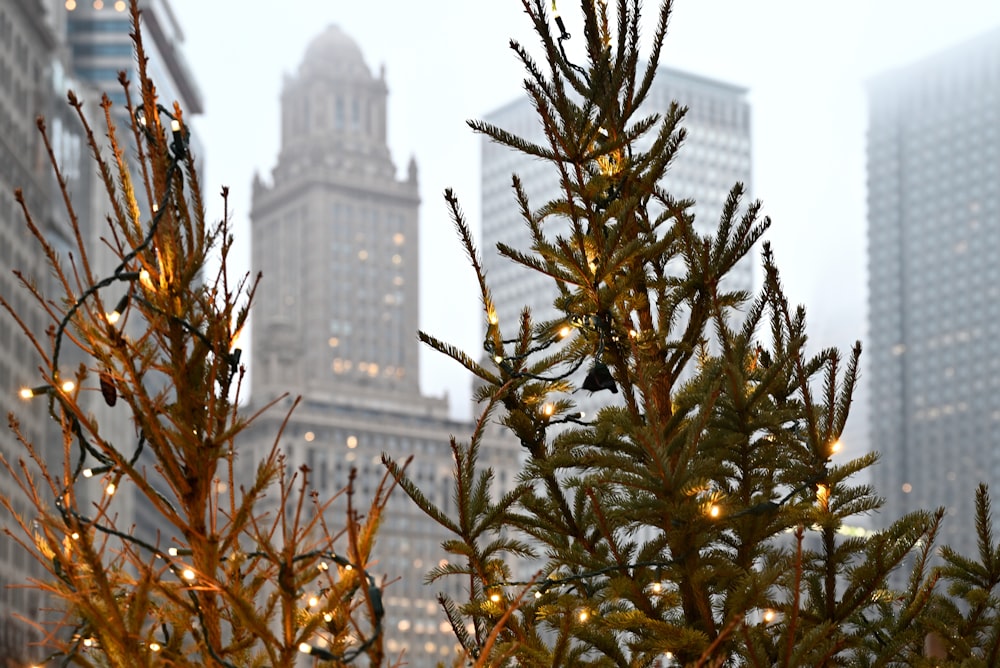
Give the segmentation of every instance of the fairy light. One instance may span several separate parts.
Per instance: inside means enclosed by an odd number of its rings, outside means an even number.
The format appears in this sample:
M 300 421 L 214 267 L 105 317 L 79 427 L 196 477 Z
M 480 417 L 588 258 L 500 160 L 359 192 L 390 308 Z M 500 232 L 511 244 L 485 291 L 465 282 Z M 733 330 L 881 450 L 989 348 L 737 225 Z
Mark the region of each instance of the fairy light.
M 763 619 L 765 623 L 769 623 L 773 622 L 776 617 L 775 611 L 771 609 L 767 609 L 763 614 Z
M 489 597 L 491 602 L 495 603 L 499 603 L 501 599 L 501 595 L 498 593 L 494 592 Z
M 155 642 L 151 642 L 148 646 L 151 651 L 155 653 L 155 652 L 159 652 L 161 650 L 161 646 L 159 643 Z
M 542 598 L 543 595 L 541 590 L 537 590 L 534 592 L 534 596 L 537 600 L 538 599 Z
M 112 311 L 105 316 L 108 323 L 114 325 L 119 321 L 129 301 L 129 294 L 125 293 L 117 303 Z
M 564 325 L 559 329 L 559 334 L 560 338 L 565 338 L 570 335 L 571 329 L 568 325 Z
M 299 652 L 308 655 L 312 654 L 313 649 L 311 645 L 307 643 L 301 642 L 298 647 Z
M 181 575 L 183 579 L 190 581 L 194 580 L 196 576 L 195 572 L 190 568 L 186 568 L 182 571 Z
M 87 468 L 83 469 L 82 474 L 84 478 L 90 478 L 92 477 L 94 473 L 92 468 Z
M 168 548 L 168 554 L 171 556 L 176 556 L 178 555 L 178 551 L 176 547 L 172 547 Z
M 71 380 L 67 380 L 62 383 L 60 387 L 64 393 L 69 393 L 73 391 L 76 386 L 75 382 Z
M 154 286 L 149 271 L 145 269 L 142 269 L 139 274 L 139 279 L 141 284 L 148 290 L 154 290 Z
M 74 531 L 70 535 L 70 537 L 74 540 L 79 540 L 80 536 L 80 534 L 79 533 Z
M 830 489 L 828 485 L 824 484 L 817 484 L 816 494 L 817 500 L 821 505 L 825 505 L 829 499 Z
M 842 450 L 843 446 L 842 441 L 838 438 L 832 442 L 830 446 L 830 450 L 831 454 L 837 454 Z
M 117 489 L 114 482 L 109 482 L 105 489 L 106 495 L 110 496 L 114 495 Z
M 325 572 L 329 570 L 329 565 L 324 561 L 323 561 L 318 564 L 317 569 L 321 572 Z
M 582 609 L 578 614 L 578 620 L 582 623 L 586 623 L 590 618 L 590 612 L 586 609 Z
M 328 623 L 333 621 L 334 617 L 332 613 L 331 612 L 327 612 L 322 615 L 324 616 L 323 617 L 324 621 Z
M 555 406 L 551 403 L 546 403 L 543 407 L 542 412 L 546 417 L 550 417 L 554 414 Z
M 719 505 L 715 504 L 711 504 L 708 509 L 708 514 L 711 518 L 716 519 L 720 517 L 721 513 L 721 509 Z
M 96 642 L 93 638 L 89 637 L 84 639 L 83 639 L 82 643 L 84 647 L 89 648 L 93 647 L 96 643 Z
M 320 601 L 318 597 L 314 595 L 310 597 L 309 598 L 307 603 L 310 608 L 318 606 Z
M 656 594 L 660 594 L 662 591 L 662 585 L 660 582 L 656 582 L 651 585 L 651 587 L 652 593 Z

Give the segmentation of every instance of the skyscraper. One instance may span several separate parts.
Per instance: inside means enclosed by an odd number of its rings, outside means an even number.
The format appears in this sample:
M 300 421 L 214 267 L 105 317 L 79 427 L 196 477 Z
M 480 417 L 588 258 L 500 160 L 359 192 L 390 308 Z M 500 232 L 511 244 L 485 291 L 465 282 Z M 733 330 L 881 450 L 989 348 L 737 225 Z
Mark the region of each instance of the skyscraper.
M 67 0 L 65 4 L 65 27 L 73 73 L 81 80 L 90 83 L 96 90 L 106 93 L 119 111 L 124 110 L 125 96 L 118 79 L 120 71 L 125 71 L 134 84 L 138 80 L 134 73 L 137 67 L 131 35 L 132 19 L 125 0 L 82 2 Z M 149 59 L 148 65 L 162 104 L 170 107 L 177 100 L 186 114 L 195 115 L 204 112 L 202 94 L 183 54 L 183 32 L 168 0 L 140 0 L 144 48 Z M 142 102 L 133 90 L 133 103 Z
M 26 232 L 23 216 L 12 194 L 20 187 L 36 224 L 46 233 L 49 241 L 63 255 L 76 244 L 35 119 L 44 115 L 48 138 L 71 197 L 93 271 L 110 273 L 117 262 L 101 239 L 108 235 L 104 222 L 110 206 L 90 155 L 82 125 L 66 102 L 67 89 L 75 90 L 97 134 L 101 138 L 100 92 L 108 92 L 118 111 L 124 113 L 124 97 L 117 79 L 118 70 L 135 71 L 131 19 L 124 2 L 89 3 L 49 0 L 0 0 L 0 187 L 0 291 L 46 346 L 44 330 L 49 323 L 10 270 L 17 268 L 51 297 L 46 281 L 52 279 L 40 247 Z M 10 317 L 0 317 L 0 375 L 6 388 L 0 395 L 2 414 L 15 411 L 26 439 L 39 448 L 54 447 L 53 461 L 63 457 L 57 424 L 48 417 L 46 401 L 13 404 L 17 387 L 38 385 L 38 358 L 26 338 Z M 164 105 L 178 99 L 188 114 L 200 113 L 202 104 L 197 88 L 182 58 L 180 30 L 166 0 L 151 0 L 143 4 L 145 40 Z M 26 658 L 27 639 L 12 620 L 13 613 L 36 621 L 48 604 L 37 590 L 9 585 L 24 585 L 29 577 L 46 578 L 29 553 L 5 536 L 0 536 L 0 659 Z M 114 411 L 91 393 L 81 395 L 81 409 L 97 417 L 104 437 L 119 443 L 134 439 L 134 427 L 122 411 Z M 143 520 L 142 507 L 130 502 L 126 493 L 116 511 L 120 524 L 155 533 L 156 527 Z M 31 516 L 6 474 L 0 471 L 0 491 L 12 495 L 15 508 L 26 517 Z M 67 346 L 61 366 L 65 369 L 93 361 L 73 346 Z M 9 431 L 0 444 L 6 459 L 15 462 L 24 455 Z M 15 655 L 3 653 L 13 646 Z
M 886 497 L 883 524 L 909 510 L 946 506 L 948 511 L 941 540 L 970 555 L 976 555 L 973 491 L 977 481 L 996 482 L 1000 477 L 997 436 L 1000 425 L 1000 147 L 1000 31 L 993 31 L 969 42 L 906 67 L 885 73 L 869 81 L 868 187 L 869 342 L 866 357 L 871 380 L 869 416 L 871 447 L 883 454 L 872 475 L 877 491 Z
M 416 163 L 411 159 L 406 177 L 398 180 L 386 143 L 386 86 L 384 75 L 372 77 L 355 42 L 334 26 L 310 44 L 297 74 L 286 78 L 282 95 L 281 151 L 269 187 L 256 180 L 253 192 L 253 268 L 264 273 L 259 309 L 253 318 L 254 392 L 267 394 L 276 388 L 334 392 L 350 386 L 350 394 L 416 393 L 419 381 L 417 327 L 418 191 Z
M 263 273 L 252 318 L 252 400 L 258 406 L 286 393 L 303 395 L 303 401 L 281 433 L 284 411 L 275 407 L 254 424 L 251 444 L 240 460 L 254 466 L 253 448 L 269 449 L 279 433 L 290 471 L 305 466 L 321 498 L 328 498 L 347 484 L 351 469 L 357 472 L 355 507 L 369 500 L 385 470 L 380 459 L 384 452 L 400 461 L 413 454 L 409 475 L 432 501 L 454 513 L 451 495 L 452 465 L 450 438 L 470 435 L 474 425 L 449 419 L 447 400 L 419 394 L 418 341 L 418 190 L 416 162 L 411 159 L 404 177 L 399 179 L 386 143 L 387 88 L 384 71 L 373 77 L 357 44 L 337 26 L 330 26 L 310 43 L 298 71 L 285 79 L 282 97 L 281 149 L 269 181 L 255 178 L 251 214 L 253 271 Z M 392 582 L 385 591 L 385 648 L 392 657 L 405 650 L 407 665 L 428 668 L 453 660 L 455 639 L 435 597 L 441 590 L 461 600 L 460 582 L 448 580 L 425 586 L 424 574 L 446 562 L 439 544 L 448 536 L 399 490 L 390 501 L 380 525 L 371 572 Z M 514 487 L 519 446 L 493 434 L 482 445 L 480 462 L 496 470 L 499 494 Z M 343 520 L 343 497 L 326 518 L 332 527 Z
M 653 113 L 665 113 L 674 100 L 689 108 L 684 124 L 688 134 L 663 185 L 676 198 L 693 198 L 696 203 L 692 210 L 700 232 L 711 230 L 717 225 L 725 201 L 734 183 L 740 181 L 750 190 L 752 181 L 750 127 L 750 109 L 745 88 L 661 66 L 637 118 Z M 496 245 L 500 242 L 521 250 L 531 249 L 530 231 L 522 219 L 511 188 L 511 173 L 518 173 L 533 206 L 538 207 L 560 195 L 558 173 L 550 164 L 528 155 L 517 153 L 484 137 L 481 151 L 482 173 L 482 245 L 484 266 L 490 281 L 499 320 L 509 328 L 514 327 L 524 306 L 530 307 L 535 323 L 559 317 L 553 307 L 555 286 L 549 277 L 512 262 L 496 253 Z M 545 144 L 542 126 L 529 99 L 524 96 L 485 116 L 485 120 L 530 141 Z M 754 282 L 752 262 L 743 261 L 730 276 L 730 289 L 752 289 Z M 576 398 L 580 407 L 589 412 L 608 399 L 606 394 Z M 652 137 L 648 135 L 643 140 L 651 143 Z
M 46 21 L 42 1 L 0 0 L 0 182 L 0 288 L 0 292 L 33 330 L 41 334 L 42 312 L 11 270 L 21 270 L 29 280 L 41 280 L 46 274 L 38 247 L 27 232 L 20 207 L 13 192 L 18 188 L 38 221 L 44 221 L 49 217 L 50 182 L 41 138 L 35 125 L 35 116 L 48 110 L 50 66 L 57 40 Z M 0 534 L 0 658 L 26 658 L 27 643 L 38 638 L 15 615 L 37 620 L 42 599 L 39 592 L 12 586 L 24 583 L 30 577 L 40 577 L 43 571 L 26 551 L 5 535 Z M 17 401 L 17 387 L 37 385 L 37 358 L 30 343 L 10 316 L 0 311 L 0 379 L 4 380 L 0 398 L 0 411 L 5 417 L 11 411 L 16 411 L 22 432 L 32 442 L 41 444 L 50 421 L 44 406 L 28 406 Z M 27 515 L 29 506 L 16 491 L 15 485 L 5 470 L 0 470 L 0 490 L 11 496 L 15 509 Z M 5 425 L 0 440 L 0 451 L 9 462 L 16 462 L 21 455 L 19 443 Z M 3 525 L 9 520 L 0 509 Z

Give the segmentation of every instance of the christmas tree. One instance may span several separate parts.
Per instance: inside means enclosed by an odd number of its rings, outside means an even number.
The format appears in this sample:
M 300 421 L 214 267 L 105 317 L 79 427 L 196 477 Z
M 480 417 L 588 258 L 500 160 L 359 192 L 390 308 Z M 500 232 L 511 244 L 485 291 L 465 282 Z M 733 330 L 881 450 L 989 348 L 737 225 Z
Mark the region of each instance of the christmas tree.
M 57 451 L 24 435 L 14 414 L 9 421 L 27 457 L 2 462 L 21 489 L 3 491 L 0 501 L 10 514 L 7 532 L 43 566 L 50 578 L 31 584 L 45 592 L 51 614 L 34 621 L 53 665 L 114 666 L 290 666 L 302 655 L 339 664 L 363 657 L 372 665 L 383 665 L 381 585 L 367 569 L 376 528 L 393 482 L 387 477 L 364 507 L 355 506 L 353 482 L 341 492 L 347 499 L 347 517 L 326 513 L 333 499 L 318 499 L 310 487 L 308 470 L 290 471 L 276 445 L 260 462 L 241 461 L 236 442 L 256 416 L 242 415 L 239 404 L 243 368 L 236 339 L 248 316 L 257 280 L 247 277 L 232 285 L 226 273 L 232 241 L 226 210 L 220 222 L 208 221 L 182 110 L 161 105 L 148 74 L 136 1 L 131 8 L 138 67 L 138 93 L 121 74 L 130 121 L 122 127 L 107 95 L 102 99 L 107 146 L 91 126 L 81 100 L 71 92 L 68 99 L 84 127 L 92 157 L 107 192 L 107 229 L 103 239 L 114 258 L 114 271 L 101 276 L 51 145 L 44 121 L 39 120 L 71 226 L 71 252 L 64 258 L 18 194 L 28 228 L 53 273 L 51 282 L 21 275 L 23 286 L 44 310 L 49 323 L 43 334 L 28 327 L 5 296 L 0 303 L 23 328 L 40 360 L 38 381 L 20 391 L 28 410 L 47 410 L 55 426 Z M 84 405 L 99 393 L 107 405 L 130 416 L 134 437 L 115 441 Z M 12 499 L 19 490 L 33 513 L 18 514 Z M 152 526 L 136 524 L 137 507 Z
M 559 176 L 560 196 L 534 202 L 516 173 L 511 188 L 531 241 L 530 249 L 498 244 L 500 255 L 553 281 L 559 318 L 537 322 L 527 309 L 516 322 L 500 321 L 474 239 L 455 195 L 446 193 L 447 204 L 480 284 L 485 324 L 484 363 L 427 333 L 421 339 L 475 373 L 484 410 L 469 443 L 454 444 L 456 513 L 446 514 L 388 457 L 387 465 L 413 500 L 455 536 L 444 545 L 451 563 L 428 573 L 428 581 L 462 577 L 470 596 L 464 601 L 440 598 L 457 638 L 475 665 L 562 666 L 716 666 L 944 665 L 950 660 L 994 666 L 1000 637 L 996 614 L 997 554 L 985 488 L 979 495 L 981 564 L 944 550 L 945 569 L 932 569 L 933 541 L 944 512 L 915 512 L 880 532 L 847 532 L 851 519 L 876 511 L 882 503 L 871 488 L 851 479 L 878 460 L 874 453 L 846 461 L 838 452 L 857 377 L 861 348 L 807 352 L 804 309 L 789 306 L 770 246 L 762 243 L 763 286 L 756 294 L 727 288 L 727 275 L 761 243 L 770 222 L 737 182 L 709 234 L 694 219 L 691 202 L 670 195 L 669 167 L 684 141 L 684 109 L 675 104 L 665 115 L 641 115 L 665 39 L 671 2 L 661 3 L 648 59 L 640 57 L 640 2 L 581 1 L 582 55 L 577 63 L 566 54 L 567 20 L 541 0 L 523 0 L 545 57 L 539 63 L 523 45 L 511 42 L 526 71 L 524 86 L 546 138 L 534 143 L 492 124 L 475 121 L 470 126 L 496 143 L 546 162 Z M 477 466 L 478 442 L 496 420 L 519 439 L 525 458 L 518 488 L 496 499 L 491 471 Z M 582 389 L 609 399 L 594 417 L 580 413 L 573 398 Z M 892 589 L 888 576 L 899 568 L 910 574 L 904 588 Z M 527 561 L 538 565 L 535 576 L 523 577 L 514 567 Z M 955 602 L 936 586 L 941 576 L 950 581 Z

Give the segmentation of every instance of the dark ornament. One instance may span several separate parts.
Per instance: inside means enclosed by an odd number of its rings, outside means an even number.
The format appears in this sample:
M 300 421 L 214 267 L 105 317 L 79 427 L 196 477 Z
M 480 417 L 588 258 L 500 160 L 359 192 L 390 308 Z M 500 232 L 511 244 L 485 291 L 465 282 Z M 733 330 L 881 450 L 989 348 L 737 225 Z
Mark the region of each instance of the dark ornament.
M 596 362 L 590 369 L 582 385 L 583 389 L 593 392 L 604 390 L 609 390 L 613 393 L 617 394 L 618 390 L 617 386 L 608 367 L 602 362 Z
M 108 406 L 114 406 L 117 401 L 117 392 L 113 378 L 110 373 L 106 371 L 102 371 L 99 376 L 100 382 L 100 390 L 105 401 Z

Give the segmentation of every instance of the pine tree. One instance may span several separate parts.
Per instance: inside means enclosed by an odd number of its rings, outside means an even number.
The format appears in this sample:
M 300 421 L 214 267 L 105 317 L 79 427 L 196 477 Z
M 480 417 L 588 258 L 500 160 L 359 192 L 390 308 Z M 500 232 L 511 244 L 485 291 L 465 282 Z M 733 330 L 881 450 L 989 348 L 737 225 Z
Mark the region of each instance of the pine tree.
M 344 664 L 358 658 L 383 666 L 381 586 L 367 570 L 376 528 L 392 484 L 387 476 L 366 508 L 355 508 L 352 485 L 343 491 L 348 500 L 347 517 L 326 517 L 331 500 L 315 498 L 306 470 L 290 471 L 276 444 L 261 462 L 239 461 L 238 439 L 255 417 L 241 414 L 238 398 L 244 371 L 234 341 L 246 321 L 258 278 L 230 285 L 227 262 L 232 242 L 226 213 L 218 223 L 208 221 L 182 110 L 162 106 L 147 72 L 136 1 L 131 4 L 138 67 L 139 99 L 121 74 L 130 120 L 122 133 L 107 95 L 102 102 L 109 143 L 105 146 L 88 122 L 81 100 L 71 92 L 68 99 L 83 124 L 93 160 L 108 195 L 106 244 L 115 258 L 114 272 L 97 275 L 85 230 L 60 171 L 42 119 L 39 123 L 64 200 L 72 234 L 72 252 L 65 259 L 18 195 L 27 225 L 52 271 L 52 285 L 21 275 L 23 286 L 44 309 L 50 324 L 44 334 L 30 330 L 5 297 L 0 303 L 23 328 L 40 360 L 38 384 L 22 390 L 27 410 L 47 410 L 55 424 L 57 453 L 23 435 L 13 414 L 9 421 L 27 456 L 19 461 L 2 460 L 34 510 L 31 516 L 16 514 L 12 489 L 0 496 L 13 521 L 6 532 L 45 567 L 50 579 L 32 584 L 47 594 L 53 615 L 36 623 L 55 665 L 108 666 L 290 666 L 304 652 L 316 660 Z M 135 427 L 131 442 L 115 442 L 84 405 L 99 392 L 108 405 L 127 412 Z M 136 504 L 156 519 L 152 528 L 122 523 Z M 75 371 L 67 365 L 71 357 L 84 360 Z
M 522 0 L 545 54 L 540 64 L 523 45 L 511 42 L 527 73 L 524 85 L 547 141 L 535 144 L 490 123 L 470 121 L 473 130 L 500 144 L 548 163 L 559 175 L 560 195 L 551 201 L 531 202 L 517 174 L 512 189 L 532 242 L 528 250 L 499 244 L 499 254 L 554 281 L 558 319 L 537 323 L 526 309 L 518 322 L 500 322 L 470 229 L 454 194 L 446 192 L 447 205 L 479 281 L 484 311 L 486 361 L 481 362 L 424 332 L 423 341 L 464 365 L 482 382 L 475 398 L 485 406 L 469 443 L 454 444 L 456 514 L 435 508 L 393 460 L 385 461 L 406 492 L 455 537 L 443 545 L 451 563 L 428 573 L 428 581 L 460 576 L 468 583 L 468 601 L 440 600 L 461 644 L 475 666 L 804 666 L 945 665 L 946 657 L 996 657 L 998 638 L 995 612 L 998 553 L 982 517 L 983 566 L 944 551 L 949 569 L 932 571 L 933 543 L 944 512 L 916 512 L 864 537 L 842 533 L 845 523 L 881 507 L 875 491 L 851 478 L 876 462 L 874 453 L 846 461 L 836 456 L 858 374 L 860 343 L 845 356 L 836 349 L 807 352 L 805 309 L 789 306 L 770 247 L 762 243 L 763 286 L 756 294 L 727 289 L 726 276 L 761 243 L 770 222 L 736 183 L 712 233 L 698 232 L 689 201 L 673 198 L 664 178 L 684 139 L 684 109 L 675 104 L 663 116 L 640 114 L 658 66 L 672 3 L 660 4 L 649 60 L 639 56 L 640 2 L 581 1 L 585 63 L 574 63 L 565 52 L 566 21 L 541 0 Z M 477 466 L 478 444 L 492 420 L 510 430 L 523 445 L 525 460 L 517 489 L 494 499 L 492 471 Z M 607 406 L 589 420 L 578 412 L 572 397 L 581 389 L 609 396 Z M 971 607 L 968 615 L 934 590 L 942 573 Z M 887 577 L 903 563 L 912 573 L 905 588 L 893 590 Z M 538 565 L 537 577 L 519 580 L 513 566 L 530 558 Z

